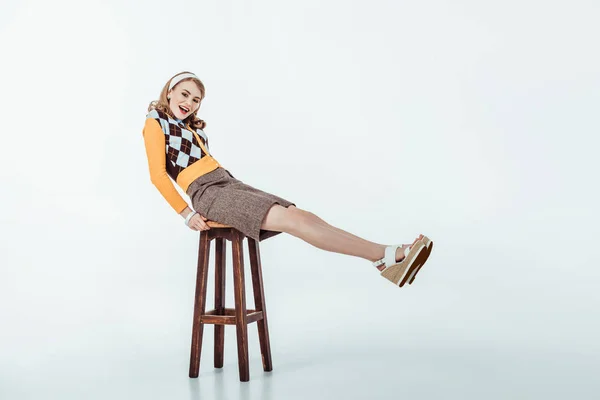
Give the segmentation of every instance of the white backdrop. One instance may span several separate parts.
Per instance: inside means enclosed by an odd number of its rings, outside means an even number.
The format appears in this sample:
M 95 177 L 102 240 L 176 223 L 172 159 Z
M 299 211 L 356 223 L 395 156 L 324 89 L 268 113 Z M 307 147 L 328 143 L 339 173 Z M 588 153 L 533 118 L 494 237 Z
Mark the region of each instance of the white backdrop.
M 597 398 L 600 387 L 593 379 L 600 366 L 599 277 L 598 163 L 600 87 L 598 46 L 600 7 L 596 1 L 517 1 L 491 2 L 426 0 L 421 2 L 312 0 L 300 2 L 266 1 L 145 1 L 3 0 L 0 16 L 0 96 L 2 152 L 0 159 L 0 399 L 242 398 L 247 399 L 416 398 Z M 141 132 L 147 107 L 170 77 L 185 69 L 199 74 L 207 89 L 199 116 L 206 120 L 213 155 L 240 180 L 288 199 L 341 228 L 379 243 L 408 243 L 421 231 L 435 240 L 435 251 L 413 285 L 397 289 L 381 277 L 368 261 L 319 250 L 285 233 L 260 244 L 275 370 L 268 375 L 262 372 L 256 329 L 250 325 L 251 383 L 238 383 L 235 328 L 226 328 L 225 369 L 212 368 L 212 328 L 206 329 L 200 379 L 187 379 L 198 234 L 188 229 L 150 182 Z M 228 306 L 233 304 L 230 274 Z

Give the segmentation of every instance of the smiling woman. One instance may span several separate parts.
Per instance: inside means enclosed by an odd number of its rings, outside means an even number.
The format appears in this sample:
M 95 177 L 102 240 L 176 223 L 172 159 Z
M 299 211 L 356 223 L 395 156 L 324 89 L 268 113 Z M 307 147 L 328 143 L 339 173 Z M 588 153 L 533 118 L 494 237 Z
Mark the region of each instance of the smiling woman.
M 189 72 L 183 72 L 174 76 L 163 88 L 159 97 L 159 100 L 151 102 L 148 111 L 157 110 L 161 111 L 181 122 L 185 125 L 191 125 L 201 129 L 205 127 L 205 123 L 195 116 L 205 95 L 205 88 L 202 82 L 193 74 Z
M 320 249 L 363 258 L 371 261 L 384 277 L 401 288 L 406 282 L 411 283 L 431 252 L 433 242 L 421 234 L 410 244 L 387 246 L 371 242 L 332 226 L 314 214 L 296 207 L 294 203 L 273 194 L 257 189 L 238 180 L 209 153 L 208 138 L 204 131 L 206 124 L 196 116 L 205 95 L 204 84 L 191 72 L 183 72 L 176 75 L 165 84 L 158 100 L 150 103 L 143 132 L 150 172 L 151 180 L 173 209 L 183 217 L 187 226 L 194 230 L 210 230 L 206 221 L 210 220 L 232 226 L 249 238 L 260 240 L 285 232 L 301 239 Z M 189 196 L 195 211 L 191 209 L 175 188 L 171 180 L 175 181 Z

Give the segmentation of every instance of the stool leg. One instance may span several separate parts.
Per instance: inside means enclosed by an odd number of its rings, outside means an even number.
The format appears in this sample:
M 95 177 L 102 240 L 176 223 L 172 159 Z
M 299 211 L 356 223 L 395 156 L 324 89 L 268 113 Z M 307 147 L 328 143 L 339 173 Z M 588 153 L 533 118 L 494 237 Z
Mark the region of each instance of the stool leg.
M 235 314 L 236 318 L 236 326 L 239 370 L 240 380 L 244 382 L 249 381 L 248 339 L 247 324 L 247 313 L 245 297 L 244 267 L 243 262 L 243 250 L 242 243 L 244 237 L 238 232 L 234 232 L 232 240 L 233 265 L 234 273 Z
M 261 265 L 259 245 L 257 241 L 251 238 L 248 238 L 248 244 L 252 276 L 254 300 L 256 311 L 263 311 L 263 319 L 258 321 L 257 320 L 257 325 L 262 358 L 263 366 L 264 371 L 273 371 L 272 363 L 267 319 L 266 308 L 266 303 L 264 295 L 264 290 L 262 276 L 262 269 Z
M 208 239 L 208 234 L 205 230 L 200 233 L 197 278 L 196 284 L 192 336 L 189 376 L 191 378 L 197 378 L 199 374 L 199 367 L 202 343 L 203 325 L 201 318 L 205 311 L 206 297 L 210 243 Z
M 215 271 L 215 309 L 218 315 L 223 315 L 225 306 L 225 292 L 226 256 L 225 247 L 226 243 L 223 238 L 216 238 Z M 224 325 L 214 324 L 214 368 L 222 368 L 224 361 Z

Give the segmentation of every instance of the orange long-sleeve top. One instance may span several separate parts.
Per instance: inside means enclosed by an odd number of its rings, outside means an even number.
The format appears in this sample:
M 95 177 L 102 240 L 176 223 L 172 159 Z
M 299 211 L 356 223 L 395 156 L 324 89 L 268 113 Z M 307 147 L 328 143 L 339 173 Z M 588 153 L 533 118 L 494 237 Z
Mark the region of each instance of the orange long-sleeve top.
M 212 171 L 221 166 L 210 154 L 208 150 L 208 139 L 205 133 L 200 129 L 194 131 L 180 120 L 174 119 L 162 111 L 152 110 L 147 115 L 143 130 L 143 134 L 151 181 L 170 205 L 177 213 L 181 213 L 188 205 L 175 188 L 172 180 L 176 182 L 185 192 L 191 183 L 200 176 Z

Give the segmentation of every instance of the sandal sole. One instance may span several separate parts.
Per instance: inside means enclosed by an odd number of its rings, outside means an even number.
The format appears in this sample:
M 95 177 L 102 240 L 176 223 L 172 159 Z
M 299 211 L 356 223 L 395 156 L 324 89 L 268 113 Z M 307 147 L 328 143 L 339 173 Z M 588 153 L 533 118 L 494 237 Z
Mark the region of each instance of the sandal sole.
M 424 239 L 423 242 L 426 247 L 426 257 L 422 260 L 421 264 L 416 266 L 413 271 L 409 276 L 407 280 L 409 284 L 412 284 L 415 279 L 417 274 L 425 263 L 429 257 L 433 248 L 433 243 L 430 239 L 425 236 L 423 238 L 427 240 L 429 244 L 427 244 Z
M 418 269 L 424 264 L 428 257 L 427 246 L 426 247 L 422 241 L 423 249 L 415 259 L 414 261 L 408 269 L 401 280 L 398 285 L 401 287 L 403 287 L 412 275 L 415 274 Z

